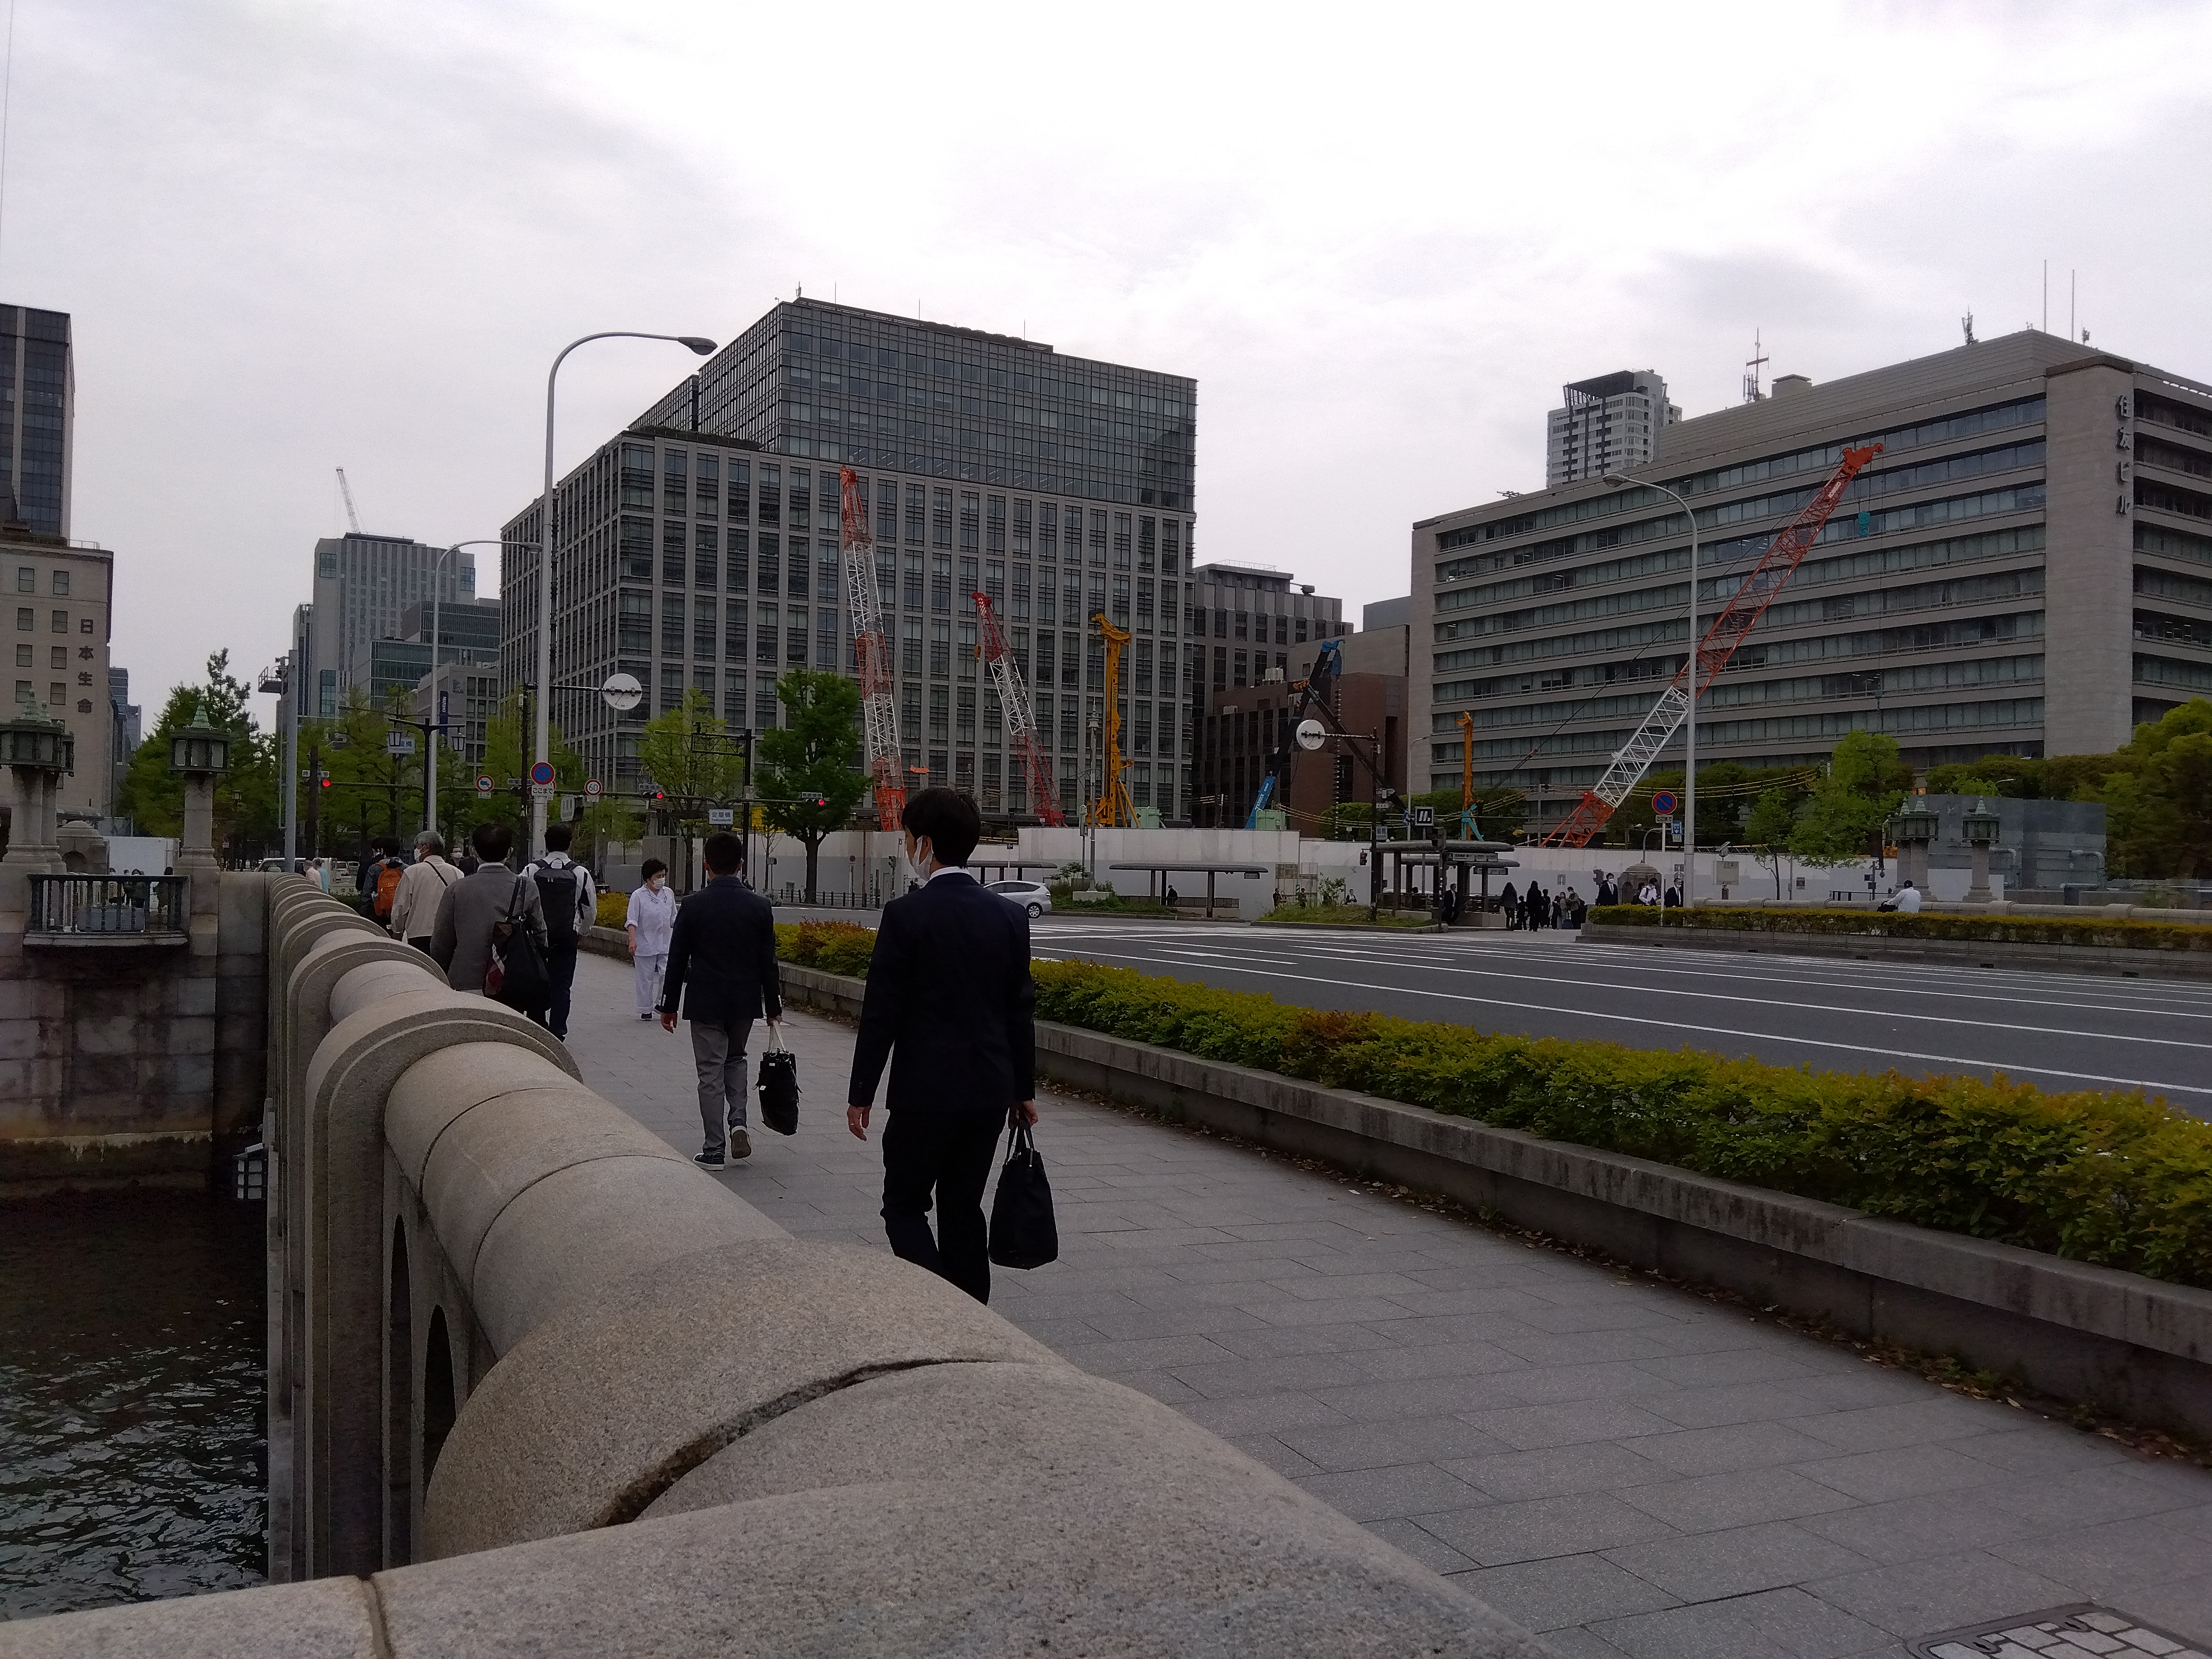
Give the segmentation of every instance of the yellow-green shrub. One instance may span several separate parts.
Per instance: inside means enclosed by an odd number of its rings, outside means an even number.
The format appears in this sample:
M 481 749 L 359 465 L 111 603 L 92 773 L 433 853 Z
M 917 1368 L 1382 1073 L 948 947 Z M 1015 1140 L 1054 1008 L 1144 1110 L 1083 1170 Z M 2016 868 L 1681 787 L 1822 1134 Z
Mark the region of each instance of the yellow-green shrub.
M 1679 908 L 1651 906 L 1619 905 L 1590 910 L 1589 921 L 1610 926 L 1687 927 L 1702 931 L 1844 935 L 1864 937 L 2069 945 L 2186 951 L 2212 951 L 2212 926 L 2100 917 L 1977 915 L 1947 913 L 1882 913 L 1867 908 L 1699 907 L 1693 915 Z

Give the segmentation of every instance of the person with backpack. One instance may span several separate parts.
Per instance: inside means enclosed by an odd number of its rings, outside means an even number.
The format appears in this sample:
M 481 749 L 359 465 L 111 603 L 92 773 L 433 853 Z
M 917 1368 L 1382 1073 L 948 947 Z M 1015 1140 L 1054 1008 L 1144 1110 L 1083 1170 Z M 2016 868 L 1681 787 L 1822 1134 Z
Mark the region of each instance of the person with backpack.
M 477 824 L 471 835 L 472 844 L 481 861 L 476 872 L 456 883 L 441 896 L 432 933 L 431 957 L 447 971 L 447 982 L 455 991 L 487 994 L 487 975 L 496 955 L 503 954 L 518 934 L 526 936 L 517 955 L 519 967 L 534 971 L 534 978 L 541 986 L 545 933 L 538 893 L 535 882 L 526 881 L 503 863 L 513 843 L 513 830 L 494 821 Z M 544 1024 L 544 1001 L 534 993 L 530 973 L 518 974 L 516 986 L 499 999 Z
M 591 874 L 568 855 L 573 837 L 568 824 L 551 822 L 544 830 L 545 855 L 528 865 L 523 873 L 537 885 L 546 933 L 546 965 L 552 991 L 546 1024 L 555 1036 L 565 1040 L 571 1003 L 571 995 L 581 936 L 595 922 L 597 899 Z
M 396 838 L 380 837 L 371 844 L 375 856 L 361 866 L 356 878 L 362 914 L 388 929 L 399 883 L 408 866 Z
M 463 873 L 445 858 L 446 847 L 441 837 L 426 830 L 416 838 L 416 860 L 403 872 L 391 907 L 389 930 L 395 938 L 428 954 L 438 909 L 445 891 L 463 879 Z

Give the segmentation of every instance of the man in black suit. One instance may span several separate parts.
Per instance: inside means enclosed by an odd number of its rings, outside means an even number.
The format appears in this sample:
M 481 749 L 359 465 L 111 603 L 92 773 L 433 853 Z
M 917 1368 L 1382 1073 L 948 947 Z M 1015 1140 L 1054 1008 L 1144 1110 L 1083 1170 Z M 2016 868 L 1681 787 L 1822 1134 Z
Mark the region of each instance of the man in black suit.
M 997 1141 L 1012 1111 L 1035 1124 L 1033 988 L 1030 972 L 1029 919 L 1024 908 L 987 890 L 963 866 L 981 836 L 981 816 L 970 798 L 934 787 L 908 800 L 902 814 L 908 859 L 920 886 L 885 906 L 873 949 L 848 1091 L 848 1128 L 865 1140 L 878 1081 L 889 1060 L 884 1220 L 895 1254 L 936 1272 L 981 1301 L 988 1300 L 988 1228 L 981 1205 Z M 933 1197 L 939 1216 L 934 1237 L 927 1218 Z
M 779 1023 L 782 1013 L 771 907 L 739 881 L 744 843 L 732 833 L 719 832 L 708 837 L 702 851 L 708 882 L 678 906 L 671 939 L 659 1009 L 661 1028 L 672 1033 L 680 1009 L 690 1024 L 705 1146 L 694 1161 L 715 1171 L 750 1155 L 747 1121 L 745 1048 L 753 1023 L 764 1014 L 771 1024 Z

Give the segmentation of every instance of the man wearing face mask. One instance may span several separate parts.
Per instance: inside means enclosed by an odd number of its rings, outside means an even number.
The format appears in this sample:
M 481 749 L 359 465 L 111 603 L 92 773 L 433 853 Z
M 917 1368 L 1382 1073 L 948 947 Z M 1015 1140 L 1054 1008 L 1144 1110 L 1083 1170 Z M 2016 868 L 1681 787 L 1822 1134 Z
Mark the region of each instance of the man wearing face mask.
M 981 836 L 981 816 L 970 798 L 935 787 L 913 796 L 902 812 L 907 860 L 919 888 L 884 906 L 870 965 L 848 1093 L 848 1128 L 865 1140 L 878 1082 L 889 1062 L 883 1216 L 894 1253 L 937 1273 L 982 1302 L 988 1299 L 988 1229 L 981 1206 L 998 1138 L 1013 1113 L 1035 1124 L 1034 1038 L 1029 921 L 1025 910 L 984 888 L 963 866 Z M 939 1217 L 934 1236 L 927 1217 L 933 1201 Z

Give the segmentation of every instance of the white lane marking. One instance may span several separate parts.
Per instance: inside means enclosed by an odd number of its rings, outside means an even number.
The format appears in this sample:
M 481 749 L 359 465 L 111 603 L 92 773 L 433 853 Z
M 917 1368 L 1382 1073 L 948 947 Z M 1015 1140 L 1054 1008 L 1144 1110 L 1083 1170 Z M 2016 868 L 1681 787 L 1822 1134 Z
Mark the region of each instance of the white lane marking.
M 1926 1061 L 1941 1066 L 1975 1067 L 2111 1085 L 2125 1088 L 2212 1096 L 2212 1088 L 2165 1082 L 2122 1078 L 2005 1062 L 1875 1047 L 1857 1042 L 1833 1042 L 1686 1024 L 1673 1020 L 1624 1015 L 1595 1009 L 1565 1008 L 1547 1004 L 1533 1004 L 1413 988 L 1330 980 L 1328 985 L 1544 1012 L 1666 1028 L 1674 1030 L 1740 1037 L 1755 1042 L 1776 1042 Z M 1255 976 L 1312 982 L 1312 975 L 1231 969 Z M 1152 958 L 1124 957 L 1133 961 L 1148 961 Z

